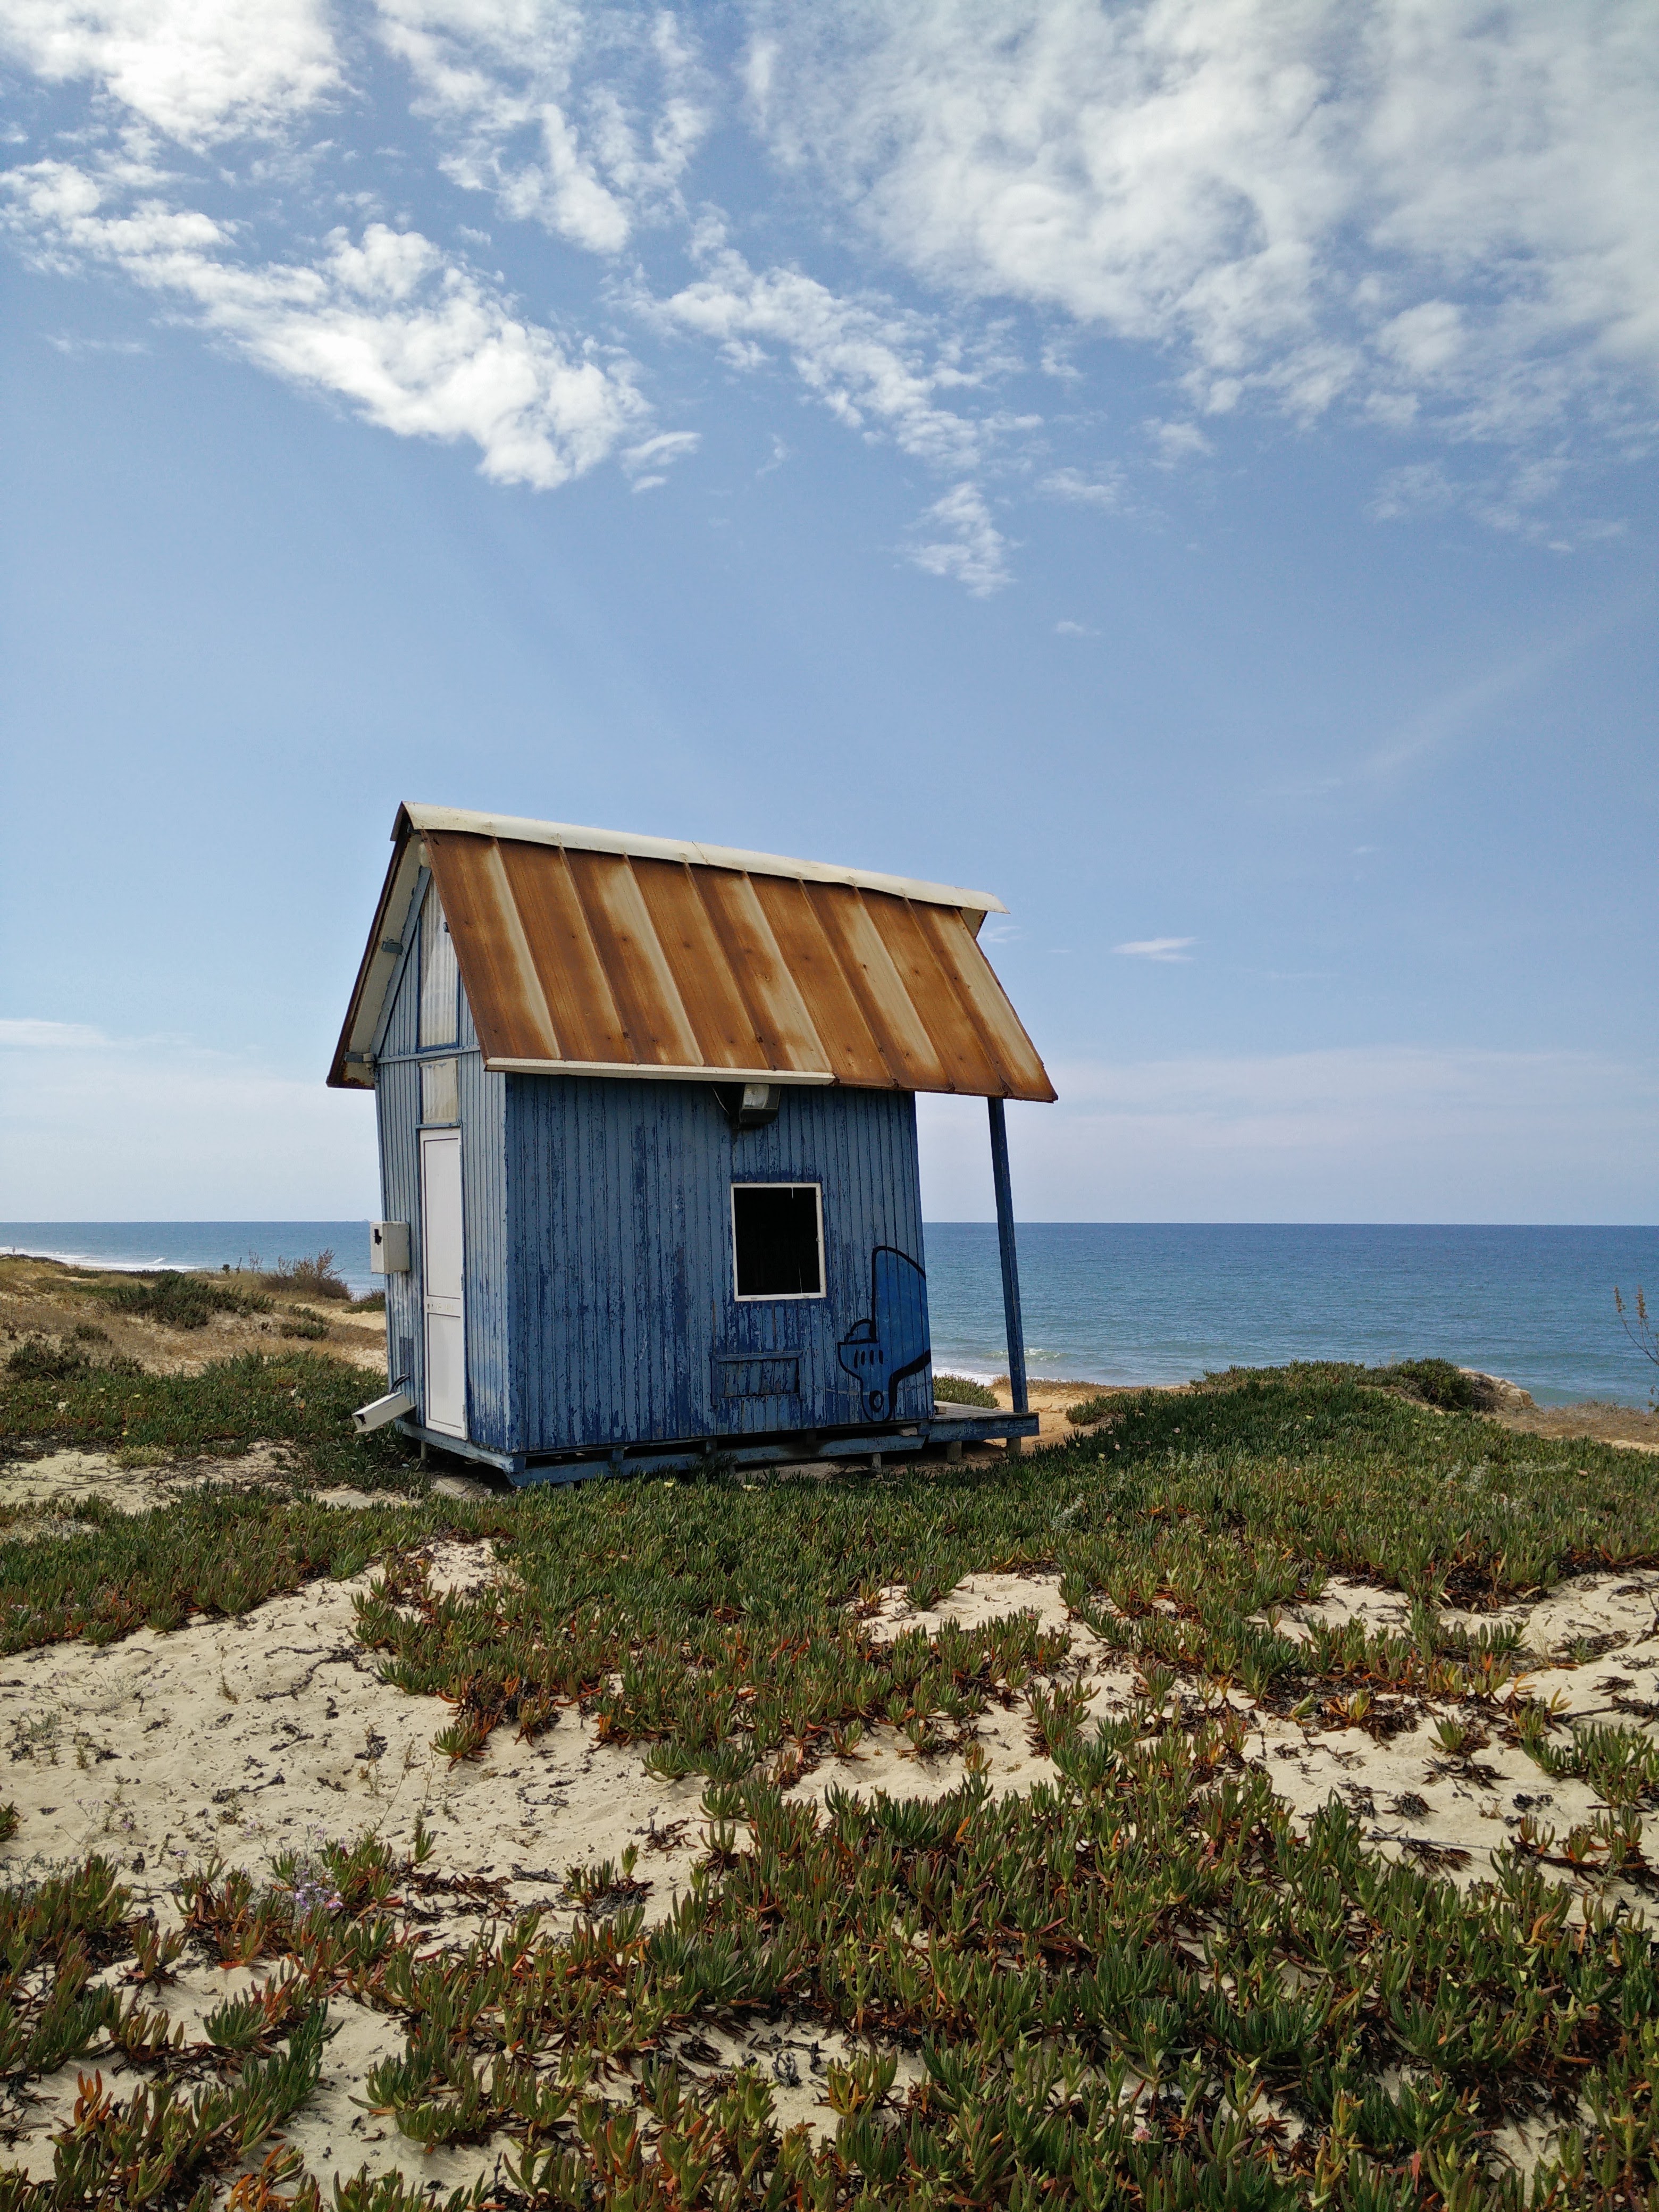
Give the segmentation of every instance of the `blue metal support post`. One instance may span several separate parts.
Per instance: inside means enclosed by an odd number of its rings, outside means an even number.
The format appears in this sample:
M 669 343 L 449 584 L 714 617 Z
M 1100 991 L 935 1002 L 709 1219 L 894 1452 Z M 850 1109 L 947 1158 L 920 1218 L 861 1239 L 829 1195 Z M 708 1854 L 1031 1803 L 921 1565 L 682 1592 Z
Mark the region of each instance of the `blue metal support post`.
M 1029 1406 L 1004 1103 L 1000 1097 L 991 1097 L 988 1102 L 1012 1410 L 1019 1415 L 1027 1413 Z

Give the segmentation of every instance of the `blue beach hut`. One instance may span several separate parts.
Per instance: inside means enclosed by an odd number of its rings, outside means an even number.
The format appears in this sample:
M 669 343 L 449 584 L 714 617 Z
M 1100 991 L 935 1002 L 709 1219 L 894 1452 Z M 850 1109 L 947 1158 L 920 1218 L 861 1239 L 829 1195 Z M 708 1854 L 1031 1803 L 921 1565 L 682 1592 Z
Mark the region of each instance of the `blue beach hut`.
M 386 1275 L 390 1413 L 409 1436 L 498 1468 L 519 1482 L 690 1465 L 713 1450 L 749 1462 L 896 1452 L 981 1437 L 1029 1436 L 1003 1103 L 1056 1095 L 976 939 L 995 897 L 948 886 L 760 854 L 409 804 L 396 817 L 392 859 L 328 1082 L 375 1094 L 385 1219 L 374 1225 L 375 1267 Z M 1015 1412 L 976 1414 L 934 1404 L 914 1103 L 921 1090 L 988 1097 Z

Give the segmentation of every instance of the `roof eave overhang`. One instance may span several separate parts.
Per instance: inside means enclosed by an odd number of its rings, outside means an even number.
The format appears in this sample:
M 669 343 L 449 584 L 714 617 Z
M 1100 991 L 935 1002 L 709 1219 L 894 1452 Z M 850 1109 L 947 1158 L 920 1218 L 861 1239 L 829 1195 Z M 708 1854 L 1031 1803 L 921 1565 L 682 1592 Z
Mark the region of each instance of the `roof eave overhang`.
M 405 808 L 400 806 L 392 833 L 394 848 L 327 1080 L 330 1088 L 374 1088 L 372 1048 L 387 994 L 398 970 L 416 886 L 424 859 L 423 845 Z
M 654 1079 L 727 1085 L 759 1083 L 771 1086 L 829 1085 L 838 1081 L 834 1073 L 719 1066 L 704 1063 L 659 1064 L 634 1061 L 586 1061 L 486 1055 L 484 1067 L 490 1073 L 560 1075 L 634 1079 Z
M 584 1061 L 485 1056 L 484 1067 L 493 1073 L 598 1078 L 606 1079 L 643 1079 L 726 1085 L 759 1084 L 779 1088 L 796 1086 L 836 1087 L 846 1089 L 897 1089 L 902 1086 L 864 1085 L 847 1081 L 830 1072 L 734 1067 L 701 1064 L 659 1064 Z M 964 1094 L 1000 1097 L 1031 1103 L 1054 1103 L 1057 1096 L 1050 1085 L 1045 1093 L 1011 1089 L 1006 1092 Z

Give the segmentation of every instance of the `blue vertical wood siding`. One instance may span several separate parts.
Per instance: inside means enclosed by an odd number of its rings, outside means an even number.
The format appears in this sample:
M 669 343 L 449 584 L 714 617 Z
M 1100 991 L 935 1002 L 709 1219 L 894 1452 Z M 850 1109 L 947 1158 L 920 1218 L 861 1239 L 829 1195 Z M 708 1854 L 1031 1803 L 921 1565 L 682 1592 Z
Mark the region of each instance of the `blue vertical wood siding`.
M 510 1449 L 532 1451 L 855 1423 L 867 1418 L 860 1389 L 839 1358 L 839 1345 L 870 1312 L 873 1253 L 887 1246 L 924 1265 L 913 1097 L 902 1092 L 786 1086 L 775 1122 L 734 1134 L 708 1084 L 515 1074 L 506 1079 L 507 1324 L 516 1414 Z M 733 1281 L 730 1194 L 733 1181 L 818 1182 L 823 1190 L 826 1297 L 738 1303 Z M 890 1419 L 917 1419 L 931 1409 L 931 1380 L 925 1366 L 896 1383 Z M 797 1386 L 767 1395 L 732 1395 L 732 1383 L 788 1382 Z
M 495 1452 L 518 1453 L 808 1429 L 874 1419 L 867 1360 L 842 1357 L 850 1340 L 927 1344 L 926 1297 L 904 1267 L 875 1261 L 879 1251 L 924 1266 L 914 1097 L 889 1091 L 786 1086 L 775 1122 L 735 1133 L 707 1083 L 489 1073 L 484 1067 L 471 1010 L 461 993 L 454 1056 L 462 1144 L 468 1441 Z M 410 1224 L 411 1270 L 386 1279 L 389 1367 L 425 1405 L 420 1170 L 421 1060 L 438 1055 L 419 1045 L 423 933 L 401 976 L 379 1047 L 376 1082 L 384 1217 Z M 735 1294 L 730 1194 L 733 1182 L 818 1183 L 822 1189 L 825 1297 L 738 1302 Z M 894 1382 L 884 1420 L 922 1419 L 932 1407 L 927 1364 Z M 884 1281 L 901 1285 L 878 1312 Z

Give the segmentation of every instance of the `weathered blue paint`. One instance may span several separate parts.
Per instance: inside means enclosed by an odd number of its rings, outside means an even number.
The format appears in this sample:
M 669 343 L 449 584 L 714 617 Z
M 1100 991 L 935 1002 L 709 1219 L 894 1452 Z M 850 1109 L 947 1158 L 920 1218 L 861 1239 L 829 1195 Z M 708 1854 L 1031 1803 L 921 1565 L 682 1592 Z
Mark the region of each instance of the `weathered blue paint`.
M 465 1300 L 469 1436 L 476 1442 L 501 1452 L 511 1449 L 510 1339 L 507 1321 L 512 1284 L 507 1261 L 507 1215 L 504 1150 L 505 1097 L 507 1078 L 488 1071 L 476 1046 L 459 1055 L 465 1270 Z
M 453 1057 L 462 1148 L 468 1444 L 514 1469 L 532 1454 L 621 1451 L 710 1439 L 755 1440 L 824 1430 L 915 1423 L 933 1414 L 914 1097 L 902 1092 L 785 1085 L 775 1121 L 735 1132 L 708 1084 L 489 1073 L 462 991 L 454 1045 L 421 1047 L 420 902 L 404 925 L 410 943 L 377 1045 L 375 1061 L 384 1215 L 410 1224 L 411 1271 L 386 1279 L 390 1372 L 408 1383 L 424 1417 L 420 1147 L 422 1064 Z M 743 1182 L 817 1183 L 822 1194 L 825 1293 L 821 1298 L 737 1299 L 730 1190 Z
M 1015 1231 L 1003 1099 L 994 1097 L 988 1100 L 994 1182 L 1004 1298 L 1011 1393 L 1014 1412 L 1024 1414 L 1029 1404 L 1015 1240 Z
M 928 1364 L 930 1353 L 925 1275 L 916 1261 L 889 1247 L 878 1246 L 872 1255 L 869 1310 L 838 1346 L 839 1362 L 860 1385 L 866 1416 L 872 1421 L 889 1418 L 897 1384 Z
M 924 1263 L 913 1098 L 903 1093 L 786 1086 L 775 1121 L 735 1133 L 707 1084 L 516 1074 L 507 1079 L 507 1142 L 520 1448 L 529 1451 L 818 1428 L 866 1419 L 860 1384 L 841 1364 L 839 1344 L 869 1311 L 872 1256 L 884 1245 Z M 740 1302 L 736 1299 L 729 1194 L 733 1182 L 818 1183 L 823 1188 L 825 1297 Z M 889 1419 L 915 1419 L 932 1411 L 925 1364 L 899 1382 Z M 925 1354 L 925 1290 L 920 1317 Z

